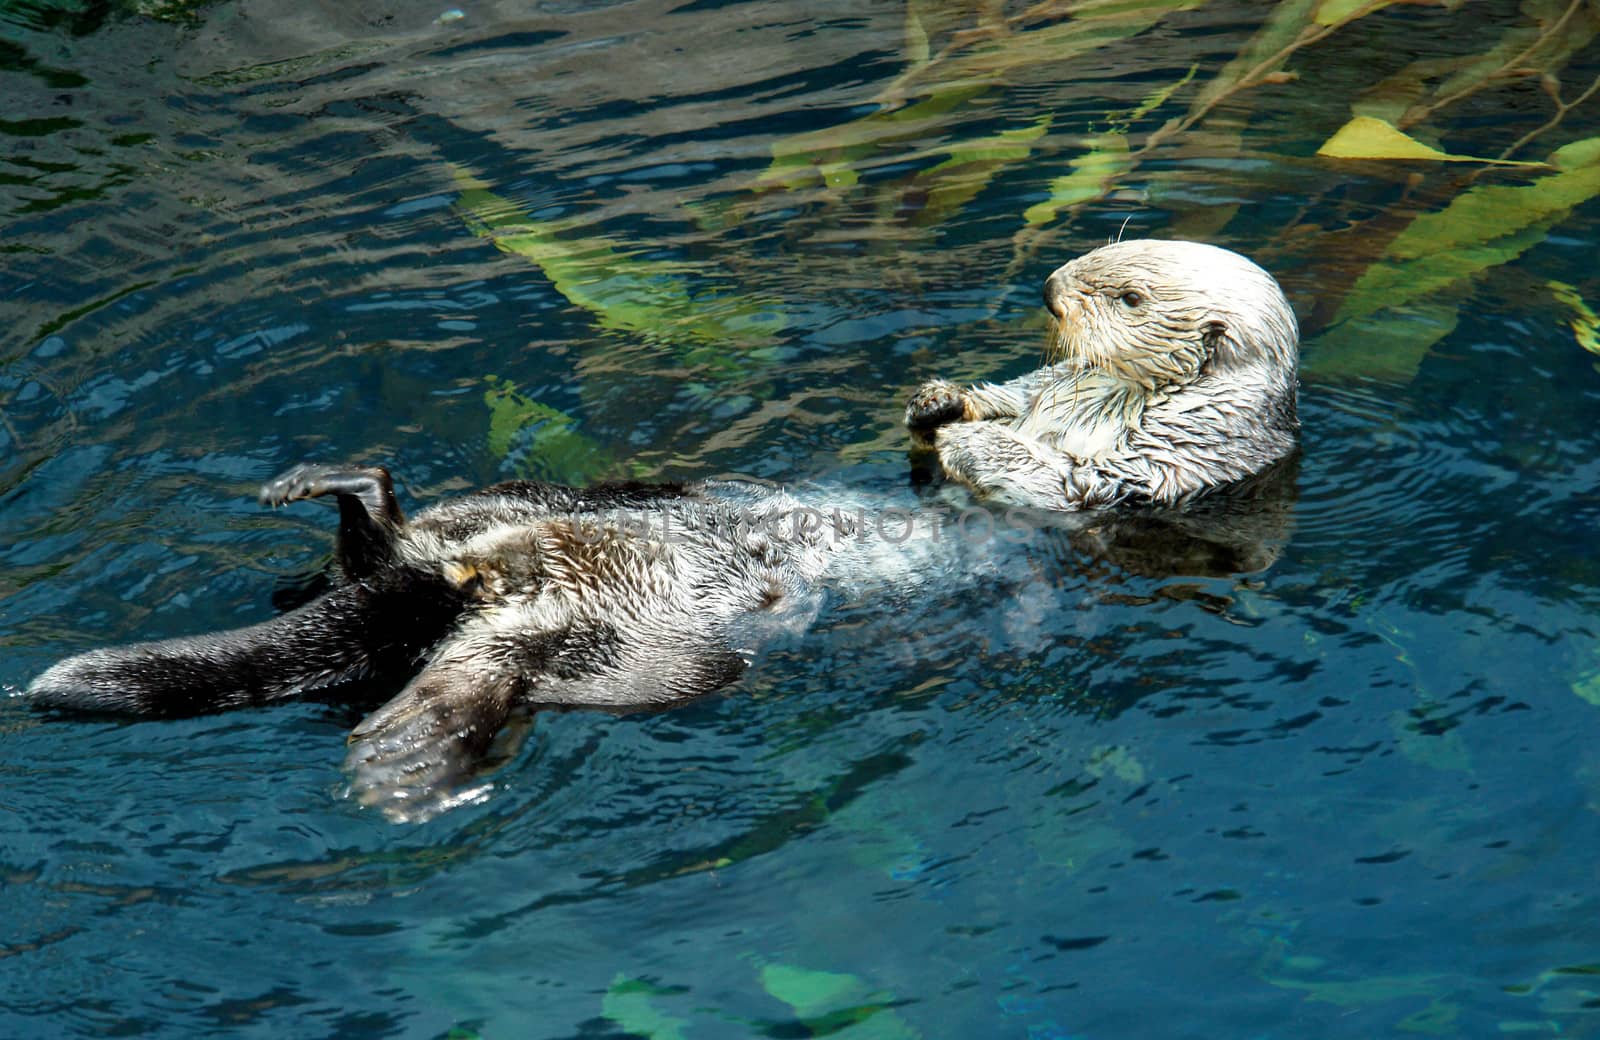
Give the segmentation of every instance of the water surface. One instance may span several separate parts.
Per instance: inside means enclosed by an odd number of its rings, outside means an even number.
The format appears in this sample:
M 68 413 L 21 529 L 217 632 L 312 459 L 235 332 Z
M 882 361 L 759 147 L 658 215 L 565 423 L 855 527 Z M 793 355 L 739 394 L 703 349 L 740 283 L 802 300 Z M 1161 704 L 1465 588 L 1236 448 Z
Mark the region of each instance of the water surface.
M 1537 76 L 1471 77 L 1468 59 L 1489 51 L 1550 73 L 1571 104 L 1600 76 L 1594 4 L 1398 5 L 1305 42 L 1269 80 L 1244 88 L 1238 71 L 1318 31 L 1305 3 L 1010 7 L 1004 40 L 920 3 L 663 2 L 356 6 L 237 0 L 155 13 L 10 4 L 0 16 L 0 294 L 0 688 L 14 692 L 55 659 L 101 644 L 200 632 L 269 617 L 275 590 L 327 559 L 331 513 L 255 506 L 259 483 L 305 458 L 390 465 L 409 508 L 498 479 L 750 477 L 904 487 L 903 398 L 923 378 L 1010 377 L 1037 363 L 1045 340 L 1038 289 L 1053 266 L 1120 233 L 1203 238 L 1251 254 L 1282 280 L 1307 331 L 1301 463 L 1292 537 L 1272 567 L 1248 574 L 1145 573 L 1037 539 L 1004 582 L 956 588 L 903 617 L 882 600 L 838 604 L 725 693 L 664 714 L 544 714 L 486 802 L 402 827 L 342 796 L 343 737 L 369 704 L 299 704 L 172 722 L 45 718 L 0 701 L 0 1035 L 30 1036 L 623 1037 L 1366 1037 L 1396 1033 L 1595 1035 L 1600 986 L 1595 806 L 1600 803 L 1596 422 L 1597 205 L 1585 169 L 1331 159 L 1314 154 L 1356 112 L 1412 112 L 1417 139 L 1453 155 L 1537 160 L 1600 135 L 1600 100 L 1581 101 L 1558 122 Z

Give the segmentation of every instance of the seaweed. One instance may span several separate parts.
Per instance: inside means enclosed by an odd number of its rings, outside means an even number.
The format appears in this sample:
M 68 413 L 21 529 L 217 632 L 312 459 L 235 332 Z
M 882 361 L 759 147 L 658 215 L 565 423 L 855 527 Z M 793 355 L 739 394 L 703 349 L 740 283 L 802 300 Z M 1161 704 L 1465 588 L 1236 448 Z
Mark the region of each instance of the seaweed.
M 1600 79 L 1571 78 L 1567 67 L 1600 33 L 1600 6 L 1580 0 L 1523 0 L 1515 18 L 1487 18 L 1456 0 L 1286 0 L 1263 10 L 1261 24 L 1228 54 L 1195 61 L 1182 29 L 1206 7 L 1200 0 L 1045 0 L 1027 5 L 985 4 L 968 10 L 907 0 L 899 68 L 844 120 L 773 139 L 764 169 L 678 200 L 676 217 L 698 230 L 709 256 L 618 238 L 568 206 L 559 219 L 540 219 L 458 170 L 459 210 L 473 232 L 539 267 L 559 293 L 606 331 L 668 343 L 708 398 L 728 392 L 756 364 L 770 364 L 808 300 L 756 298 L 746 286 L 764 262 L 744 236 L 776 219 L 788 239 L 832 248 L 847 238 L 857 252 L 935 259 L 945 233 L 977 204 L 988 216 L 1014 206 L 1010 250 L 995 293 L 1081 251 L 1084 224 L 1091 219 L 1149 234 L 1151 203 L 1167 211 L 1170 235 L 1236 243 L 1277 271 L 1315 270 L 1305 330 L 1307 379 L 1410 381 L 1434 348 L 1458 327 L 1461 309 L 1481 284 L 1537 247 L 1600 191 L 1600 139 L 1569 131 L 1566 117 L 1600 93 Z M 1183 74 L 1147 75 L 1137 93 L 1114 84 L 1095 111 L 1087 111 L 1073 71 L 1088 62 L 1113 69 L 1132 60 L 1135 45 L 1155 51 L 1151 64 Z M 1355 66 L 1339 57 L 1419 27 L 1454 33 L 1454 54 Z M 1283 191 L 1284 178 L 1295 178 L 1300 204 L 1263 242 L 1231 226 L 1245 201 Z M 1583 349 L 1595 351 L 1596 327 L 1578 290 L 1552 286 Z M 1456 143 L 1463 115 L 1515 110 L 1489 130 L 1477 118 L 1470 143 Z M 1025 91 L 1037 116 L 1018 123 L 1014 98 Z M 1529 83 L 1537 86 L 1545 108 L 1528 112 Z M 1198 182 L 1193 162 L 1203 162 L 1211 180 Z

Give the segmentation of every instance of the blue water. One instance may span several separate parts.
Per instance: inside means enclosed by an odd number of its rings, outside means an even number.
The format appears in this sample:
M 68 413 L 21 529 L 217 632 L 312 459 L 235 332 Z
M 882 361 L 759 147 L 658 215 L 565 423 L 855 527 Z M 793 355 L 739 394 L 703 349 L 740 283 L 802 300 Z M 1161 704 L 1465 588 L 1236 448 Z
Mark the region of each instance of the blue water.
M 1249 44 L 1265 5 L 1203 5 L 1071 57 L 982 65 L 975 95 L 846 155 L 825 134 L 873 112 L 909 68 L 909 99 L 925 96 L 899 4 L 653 3 L 382 7 L 233 0 L 153 19 L 104 8 L 0 7 L 0 251 L 0 691 L 13 694 L 55 659 L 99 645 L 206 631 L 270 617 L 275 592 L 328 559 L 331 513 L 255 506 L 259 483 L 306 458 L 390 465 L 409 508 L 508 476 L 815 479 L 904 484 L 903 398 L 923 378 L 1012 376 L 1036 363 L 1045 342 L 1037 291 L 1051 267 L 1119 233 L 1200 237 L 1247 252 L 1280 276 L 1307 330 L 1302 461 L 1290 540 L 1272 567 L 1245 575 L 1147 574 L 1036 544 L 1030 580 L 955 588 L 907 620 L 880 603 L 838 604 L 722 694 L 655 715 L 543 714 L 485 802 L 399 826 L 343 796 L 344 736 L 371 704 L 303 703 L 172 722 L 47 717 L 0 700 L 0 1036 L 1122 1038 L 1599 1034 L 1600 576 L 1600 373 L 1553 281 L 1600 308 L 1598 204 L 1586 196 L 1524 221 L 1504 261 L 1373 319 L 1417 348 L 1356 349 L 1331 337 L 1339 300 L 1406 222 L 1481 184 L 1528 185 L 1531 172 L 1314 158 L 1361 90 L 1415 59 L 1459 57 L 1527 18 L 1507 3 L 1463 29 L 1447 12 L 1404 6 L 1349 26 L 1290 65 L 1300 78 L 1233 94 L 1195 134 L 1174 136 L 1069 215 L 1039 226 L 1022 218 L 1109 126 L 1128 125 L 1133 144 L 1191 109 L 1192 93 L 1129 121 L 1141 101 L 1196 66 L 1195 90 Z M 605 240 L 625 277 L 782 317 L 742 340 L 639 327 L 566 297 L 549 271 L 476 235 L 461 207 L 461 172 L 572 241 Z M 1554 111 L 1532 81 L 1466 97 L 1428 123 L 1444 151 L 1494 156 Z M 1033 126 L 1052 116 L 1026 154 L 958 187 L 916 179 L 968 143 Z M 791 188 L 758 181 L 779 145 L 806 133 L 822 175 Z M 1600 100 L 1589 99 L 1517 158 L 1600 134 Z M 1558 75 L 1570 103 L 1600 74 L 1600 48 L 1580 41 Z M 961 57 L 960 23 L 915 6 L 936 62 Z M 1442 299 L 1454 327 L 1427 341 Z

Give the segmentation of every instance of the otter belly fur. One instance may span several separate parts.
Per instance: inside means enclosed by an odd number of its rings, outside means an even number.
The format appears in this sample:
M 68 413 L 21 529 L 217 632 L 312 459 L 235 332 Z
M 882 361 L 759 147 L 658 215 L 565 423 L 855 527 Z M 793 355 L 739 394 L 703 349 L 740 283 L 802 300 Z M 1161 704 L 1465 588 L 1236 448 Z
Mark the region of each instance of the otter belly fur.
M 824 583 L 888 584 L 905 592 L 942 571 L 978 570 L 984 545 L 891 536 L 867 520 L 876 502 L 834 494 L 818 509 L 789 491 L 743 483 L 630 484 L 578 489 L 525 481 L 501 484 L 404 516 L 382 468 L 300 465 L 262 487 L 268 506 L 327 496 L 338 504 L 337 585 L 312 602 L 260 624 L 230 631 L 96 650 L 61 661 L 34 679 L 25 695 L 41 707 L 170 716 L 262 704 L 364 679 L 404 682 L 399 693 L 355 727 L 346 763 L 357 795 L 399 819 L 423 818 L 453 803 L 518 712 L 548 705 L 623 709 L 672 703 L 717 689 L 742 675 L 755 648 L 773 632 L 801 630 L 815 613 Z M 940 380 L 921 387 L 907 408 L 907 425 L 949 478 L 994 501 L 1066 511 L 1124 503 L 1170 507 L 1227 484 L 1246 489 L 1236 510 L 1211 500 L 1201 522 L 1255 566 L 1270 560 L 1288 513 L 1271 469 L 1294 450 L 1295 325 L 1282 293 L 1267 274 L 1234 253 L 1190 243 L 1126 242 L 1094 251 L 1054 272 L 1045 299 L 1058 319 L 1058 361 L 1011 382 L 963 388 Z M 1090 527 L 1101 547 L 1114 541 L 1103 515 Z M 1154 531 L 1193 526 L 1169 510 Z M 1147 551 L 1151 527 L 1130 540 Z M 903 521 L 931 523 L 901 510 Z
M 862 501 L 837 493 L 813 508 L 785 490 L 734 482 L 571 488 L 527 481 L 501 484 L 403 516 L 386 469 L 301 465 L 262 487 L 265 505 L 329 496 L 338 503 L 337 587 L 305 605 L 263 623 L 235 630 L 95 650 L 61 661 L 34 679 L 26 694 L 39 707 L 152 715 L 190 714 L 274 702 L 352 681 L 409 678 L 401 692 L 355 727 L 347 760 L 356 794 L 401 819 L 429 815 L 461 788 L 514 714 L 552 705 L 624 710 L 665 705 L 711 692 L 741 676 L 753 654 L 774 634 L 802 630 L 816 614 L 829 571 L 854 589 L 878 580 L 910 588 L 932 552 L 948 559 L 961 545 L 897 544 L 880 536 Z M 902 509 L 899 523 L 932 522 Z

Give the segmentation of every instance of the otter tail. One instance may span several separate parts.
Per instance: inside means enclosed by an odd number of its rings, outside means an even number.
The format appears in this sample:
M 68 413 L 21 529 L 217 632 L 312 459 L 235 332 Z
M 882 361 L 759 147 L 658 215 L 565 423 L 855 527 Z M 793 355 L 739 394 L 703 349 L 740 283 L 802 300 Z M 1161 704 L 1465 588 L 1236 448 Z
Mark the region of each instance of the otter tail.
M 416 658 L 448 630 L 460 612 L 460 601 L 442 585 L 427 595 L 401 583 L 384 588 L 373 583 L 343 585 L 297 609 L 251 627 L 95 650 L 58 662 L 31 682 L 25 696 L 39 707 L 151 715 L 190 715 L 265 703 L 388 672 L 415 668 Z

